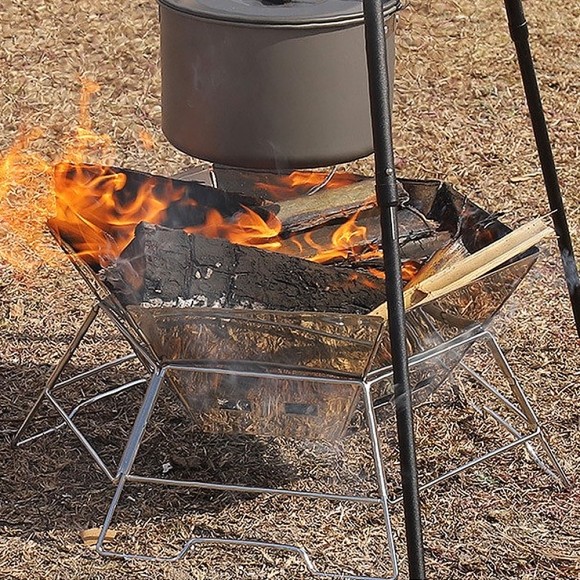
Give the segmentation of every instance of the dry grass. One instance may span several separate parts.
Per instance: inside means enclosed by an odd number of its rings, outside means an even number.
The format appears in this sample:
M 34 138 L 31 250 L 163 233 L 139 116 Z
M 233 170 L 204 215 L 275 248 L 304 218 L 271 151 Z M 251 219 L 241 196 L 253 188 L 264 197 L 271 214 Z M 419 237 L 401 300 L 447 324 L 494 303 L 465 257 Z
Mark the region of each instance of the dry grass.
M 294 560 L 272 553 L 201 548 L 184 561 L 173 565 L 116 562 L 99 558 L 81 543 L 79 531 L 99 524 L 113 489 L 69 435 L 49 438 L 15 452 L 7 444 L 53 364 L 58 360 L 91 302 L 88 292 L 63 258 L 58 262 L 26 270 L 0 261 L 0 432 L 4 442 L 0 448 L 0 578 L 114 579 L 119 578 L 303 578 L 303 568 Z M 503 210 L 512 225 L 547 211 L 525 106 L 501 2 L 457 0 L 415 0 L 402 16 L 399 29 L 395 127 L 397 148 L 404 176 L 445 178 L 489 210 Z M 61 0 L 11 0 L 3 9 L 0 25 L 0 119 L 0 151 L 9 148 L 23 127 L 42 126 L 45 133 L 33 146 L 48 162 L 58 157 L 62 140 L 74 127 L 81 76 L 93 78 L 102 86 L 92 105 L 94 129 L 111 135 L 116 164 L 170 175 L 191 163 L 167 143 L 160 132 L 157 8 L 153 1 L 97 0 L 72 3 Z M 429 578 L 571 579 L 580 575 L 578 490 L 562 491 L 519 452 L 507 455 L 423 495 Z M 331 506 L 328 514 L 304 502 L 143 489 L 133 485 L 116 524 L 126 542 L 134 538 L 138 546 L 161 549 L 196 532 L 257 535 L 260 530 L 275 541 L 293 537 L 341 564 L 362 571 L 380 555 L 380 517 L 374 511 Z M 578 393 L 580 358 L 555 244 L 547 243 L 542 258 L 494 325 L 498 336 L 545 425 L 568 474 L 577 482 L 579 437 Z M 336 450 L 310 444 L 296 445 L 240 439 L 224 444 L 214 438 L 194 436 L 182 416 L 158 417 L 139 466 L 159 473 L 165 461 L 172 464 L 176 477 L 193 470 L 202 477 L 235 477 L 239 481 L 322 486 L 340 466 L 347 482 L 364 485 L 368 460 L 358 436 L 344 441 L 345 460 Z M 576 247 L 580 247 L 579 72 L 580 8 L 572 2 L 530 0 L 526 4 L 543 97 Z M 446 451 L 466 453 L 501 437 L 489 424 L 441 390 L 439 404 L 424 408 L 417 423 L 422 465 L 446 465 Z M 108 457 L 118 455 L 137 397 L 131 395 L 126 403 L 102 408 L 82 420 Z M 81 369 L 121 348 L 102 329 L 90 335 L 90 345 L 76 363 Z M 0 221 L 13 214 L 15 199 L 0 199 Z M 47 233 L 29 231 L 38 247 L 53 247 Z M 4 245 L 18 251 L 20 240 L 11 233 L 0 233 Z M 41 193 L 20 217 L 37 214 L 43 202 Z M 402 518 L 398 508 L 393 516 L 401 548 Z M 143 130 L 153 137 L 154 150 L 147 149 Z M 354 164 L 369 173 L 369 159 Z M 321 451 L 323 462 L 312 459 Z

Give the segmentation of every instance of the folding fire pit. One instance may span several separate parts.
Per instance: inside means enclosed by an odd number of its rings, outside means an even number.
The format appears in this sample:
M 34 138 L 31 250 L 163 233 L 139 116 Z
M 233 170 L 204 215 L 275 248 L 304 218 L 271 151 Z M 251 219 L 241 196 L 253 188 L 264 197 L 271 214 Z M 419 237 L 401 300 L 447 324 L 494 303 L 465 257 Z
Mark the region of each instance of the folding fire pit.
M 199 542 L 287 550 L 300 555 L 311 573 L 324 577 L 364 578 L 356 575 L 319 572 L 303 547 L 241 538 L 191 538 L 174 558 L 114 552 L 103 546 L 126 481 L 248 493 L 260 493 L 378 505 L 382 510 L 394 579 L 398 570 L 388 506 L 402 499 L 388 497 L 377 425 L 377 410 L 396 405 L 410 575 L 424 578 L 410 391 L 416 399 L 428 396 L 457 366 L 468 372 L 504 412 L 484 409 L 510 433 L 513 440 L 424 484 L 422 489 L 513 447 L 524 445 L 538 464 L 553 475 L 529 444 L 536 438 L 557 476 L 568 484 L 523 391 L 487 325 L 533 264 L 536 248 L 497 254 L 488 270 L 474 268 L 465 284 L 453 277 L 447 291 L 422 298 L 431 268 L 450 275 L 447 259 L 458 253 L 473 267 L 486 247 L 494 248 L 510 229 L 441 182 L 395 181 L 389 101 L 393 87 L 394 31 L 400 0 L 364 0 L 364 16 L 360 0 L 246 0 L 239 2 L 192 0 L 160 0 L 164 132 L 176 147 L 198 158 L 248 169 L 213 168 L 211 185 L 174 183 L 112 168 L 81 168 L 80 179 L 69 179 L 67 167 L 57 167 L 57 180 L 73 193 L 49 225 L 98 299 L 14 439 L 17 445 L 44 400 L 54 407 L 64 422 L 27 440 L 68 426 L 117 488 L 96 545 L 99 554 L 142 559 L 178 559 Z M 335 440 L 348 434 L 362 411 L 369 432 L 377 494 L 338 494 L 136 476 L 132 468 L 161 386 L 173 388 L 196 425 L 203 430 L 295 438 Z M 119 465 L 111 470 L 73 420 L 80 409 L 144 383 L 148 386 Z M 326 166 L 359 158 L 375 150 L 376 187 L 348 174 L 342 202 L 329 206 L 325 191 L 335 175 L 327 175 L 305 191 L 309 203 L 276 201 L 255 191 L 257 175 L 263 192 L 278 187 L 278 176 L 251 170 Z M 63 380 L 60 376 L 99 313 L 105 313 L 135 353 Z M 55 392 L 134 358 L 142 363 L 147 376 L 81 401 L 71 410 L 64 409 Z M 509 395 L 461 361 L 467 349 L 477 341 L 484 342 L 509 386 Z M 332 238 L 352 237 L 353 203 L 365 223 L 367 237 L 341 248 L 342 263 L 336 264 L 336 248 L 320 247 L 318 236 L 340 223 Z M 557 187 L 549 187 L 562 256 L 573 256 Z M 521 57 L 527 31 L 520 3 L 506 1 L 512 34 Z M 547 141 L 541 134 L 537 142 L 547 185 L 556 179 Z M 401 278 L 409 280 L 411 309 L 405 317 Z M 566 266 L 571 297 L 578 296 L 577 271 Z M 538 110 L 530 110 L 538 136 Z M 373 271 L 382 265 L 387 284 Z M 391 321 L 385 322 L 384 291 Z M 526 90 L 532 106 L 537 91 Z M 399 247 L 406 260 L 400 273 Z M 384 244 L 384 260 L 375 253 Z
M 402 498 L 388 496 L 378 433 L 377 409 L 389 409 L 393 398 L 390 346 L 384 318 L 342 311 L 342 304 L 335 305 L 336 312 L 270 310 L 261 308 L 191 306 L 202 299 L 196 293 L 211 277 L 196 274 L 220 266 L 206 261 L 190 264 L 189 279 L 194 297 L 187 295 L 188 286 L 176 285 L 175 252 L 161 259 L 149 236 L 147 243 L 137 237 L 158 235 L 188 239 L 183 230 L 150 228 L 134 239 L 141 251 L 134 257 L 130 247 L 104 269 L 83 252 L 75 227 L 57 219 L 50 224 L 61 243 L 98 300 L 15 437 L 20 444 L 68 425 L 117 489 L 96 546 L 105 555 L 155 559 L 152 555 L 116 553 L 104 547 L 104 541 L 126 482 L 185 486 L 215 490 L 288 495 L 378 505 L 382 507 L 394 577 L 398 574 L 388 507 Z M 348 435 L 363 413 L 370 436 L 378 495 L 334 494 L 133 475 L 132 468 L 160 388 L 165 385 L 173 389 L 201 431 L 332 441 Z M 515 258 L 469 285 L 407 313 L 407 341 L 414 396 L 423 401 L 458 365 L 467 370 L 491 396 L 528 429 L 523 431 L 506 417 L 490 412 L 513 436 L 509 442 L 423 485 L 424 488 L 518 445 L 525 445 L 542 468 L 552 473 L 529 446 L 537 438 L 558 476 L 567 481 L 542 432 L 538 419 L 493 337 L 485 327 L 537 259 L 537 248 Z M 72 411 L 64 409 L 55 394 L 59 389 L 127 361 L 127 356 L 67 379 L 61 379 L 62 372 L 100 311 L 105 314 L 129 343 L 148 373 L 148 387 L 119 465 L 111 470 L 73 420 L 80 409 L 145 382 L 133 381 L 82 401 Z M 435 251 L 457 244 L 474 252 L 511 231 L 497 220 L 442 182 L 400 181 L 403 205 L 400 209 L 403 247 L 411 260 L 419 263 Z M 484 341 L 509 383 L 511 394 L 503 394 L 478 373 L 460 362 L 471 344 Z M 233 187 L 249 204 L 257 183 L 272 185 L 280 177 L 217 167 L 211 172 L 193 172 L 197 179 L 210 176 L 221 187 Z M 301 555 L 312 574 L 322 576 L 303 547 L 236 538 L 194 538 L 174 557 L 181 558 L 197 543 L 229 544 L 288 550 Z M 43 401 L 48 401 L 64 420 L 60 425 L 22 441 L 19 440 Z M 115 194 L 130 205 L 133 201 L 126 187 L 148 183 L 147 191 L 166 190 L 167 180 L 112 169 L 106 170 L 113 181 L 125 174 L 124 185 Z M 288 206 L 297 200 L 260 205 L 262 211 L 288 212 Z M 311 205 L 328 199 L 324 187 L 299 203 Z M 68 179 L 71 168 L 61 168 L 62 186 L 65 191 L 72 181 L 79 181 L 79 173 Z M 361 177 L 352 176 L 345 188 L 364 188 Z M 376 208 L 360 214 L 371 228 Z M 154 270 L 147 270 L 147 250 L 153 252 Z M 223 204 L 224 189 L 214 191 L 216 204 Z M 81 168 L 80 174 L 95 179 L 90 167 Z M 212 257 L 224 261 L 224 252 Z M 174 193 L 178 182 L 170 181 Z

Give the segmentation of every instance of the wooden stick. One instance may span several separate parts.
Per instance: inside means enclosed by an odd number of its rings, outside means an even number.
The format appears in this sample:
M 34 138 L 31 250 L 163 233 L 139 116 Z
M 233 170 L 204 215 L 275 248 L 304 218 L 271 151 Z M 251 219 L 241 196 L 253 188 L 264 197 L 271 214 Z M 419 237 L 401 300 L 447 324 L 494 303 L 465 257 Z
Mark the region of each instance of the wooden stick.
M 463 277 L 454 282 L 430 292 L 425 298 L 421 300 L 421 303 L 432 300 L 459 289 L 485 275 L 512 258 L 522 253 L 542 240 L 553 232 L 552 228 L 546 227 L 524 242 L 512 247 L 502 256 L 497 256 L 484 265 L 474 269 L 469 272 Z
M 537 218 L 471 255 L 451 264 L 435 274 L 415 285 L 410 284 L 403 294 L 406 309 L 410 309 L 447 294 L 469 284 L 514 257 L 522 253 L 553 232 L 552 228 L 546 225 L 544 218 Z M 369 315 L 387 318 L 386 302 L 371 311 Z

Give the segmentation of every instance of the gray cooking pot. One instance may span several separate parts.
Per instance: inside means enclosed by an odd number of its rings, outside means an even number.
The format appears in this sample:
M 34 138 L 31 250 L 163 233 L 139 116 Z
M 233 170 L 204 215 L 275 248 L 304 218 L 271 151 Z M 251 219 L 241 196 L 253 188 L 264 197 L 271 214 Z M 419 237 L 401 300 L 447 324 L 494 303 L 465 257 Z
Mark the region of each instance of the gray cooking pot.
M 326 166 L 359 158 L 371 153 L 373 149 L 362 6 L 359 0 L 159 0 L 161 29 L 162 103 L 162 127 L 167 138 L 177 148 L 197 158 L 232 166 L 261 169 L 282 169 Z M 389 76 L 393 78 L 395 13 L 400 9 L 400 0 L 384 0 Z

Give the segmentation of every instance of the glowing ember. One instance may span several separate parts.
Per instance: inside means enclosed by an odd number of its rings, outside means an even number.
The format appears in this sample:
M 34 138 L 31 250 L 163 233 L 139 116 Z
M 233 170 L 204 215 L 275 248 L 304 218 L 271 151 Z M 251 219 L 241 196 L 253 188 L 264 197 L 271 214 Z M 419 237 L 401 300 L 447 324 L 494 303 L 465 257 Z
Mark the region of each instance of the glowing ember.
M 402 263 L 401 272 L 403 282 L 408 282 L 413 279 L 420 269 L 421 267 L 421 263 L 414 260 L 407 260 Z M 385 279 L 385 273 L 381 270 L 374 268 L 368 268 L 369 273 L 373 274 L 378 278 Z M 382 253 L 379 253 L 381 256 L 382 258 Z

